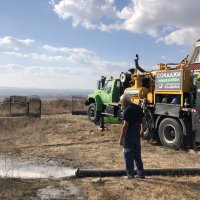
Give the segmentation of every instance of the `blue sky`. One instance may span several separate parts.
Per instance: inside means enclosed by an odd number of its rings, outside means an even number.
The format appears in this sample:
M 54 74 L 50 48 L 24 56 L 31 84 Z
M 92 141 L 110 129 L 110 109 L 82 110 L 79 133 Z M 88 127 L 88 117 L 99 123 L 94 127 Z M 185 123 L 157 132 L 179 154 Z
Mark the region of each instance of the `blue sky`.
M 200 1 L 182 0 L 173 0 L 173 4 L 169 4 L 169 0 L 62 0 L 0 0 L 0 7 L 0 87 L 44 88 L 65 89 L 94 89 L 96 86 L 96 81 L 102 75 L 118 77 L 121 72 L 135 66 L 133 62 L 136 53 L 140 55 L 140 65 L 144 68 L 150 70 L 156 67 L 156 63 L 179 62 L 189 53 L 194 42 L 200 38 L 199 15 Z M 195 5 L 191 3 L 195 1 Z

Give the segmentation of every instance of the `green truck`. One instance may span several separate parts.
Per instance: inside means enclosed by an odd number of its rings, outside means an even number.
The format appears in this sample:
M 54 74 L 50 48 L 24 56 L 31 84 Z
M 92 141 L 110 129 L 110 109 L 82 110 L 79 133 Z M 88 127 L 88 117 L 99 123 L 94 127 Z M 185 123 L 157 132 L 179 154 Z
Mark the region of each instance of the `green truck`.
M 117 122 L 121 121 L 122 117 L 122 110 L 121 110 L 118 102 L 119 102 L 120 97 L 124 92 L 125 89 L 131 86 L 132 82 L 131 81 L 131 75 L 134 74 L 135 70 L 144 71 L 139 65 L 138 62 L 139 58 L 137 54 L 136 56 L 135 63 L 135 69 L 133 68 L 129 69 L 128 72 L 121 72 L 119 78 L 115 79 L 111 76 L 108 80 L 105 76 L 102 76 L 100 80 L 98 80 L 97 84 L 97 88 L 93 93 L 89 94 L 87 99 L 85 103 L 86 106 L 88 106 L 87 113 L 89 120 L 97 124 L 99 124 L 101 116 L 102 113 L 106 113 L 104 120 L 104 122 Z M 111 115 L 109 118 L 109 113 L 113 113 L 114 111 L 115 116 Z
M 88 98 L 84 104 L 88 106 L 88 110 L 87 112 L 89 120 L 99 125 L 101 114 L 102 113 L 106 112 L 107 107 L 112 103 L 118 103 L 119 101 L 120 96 L 123 94 L 123 90 L 122 83 L 120 79 L 114 79 L 111 77 L 110 79 L 106 79 L 106 77 L 102 76 L 100 80 L 98 81 L 97 88 L 94 92 L 88 95 Z

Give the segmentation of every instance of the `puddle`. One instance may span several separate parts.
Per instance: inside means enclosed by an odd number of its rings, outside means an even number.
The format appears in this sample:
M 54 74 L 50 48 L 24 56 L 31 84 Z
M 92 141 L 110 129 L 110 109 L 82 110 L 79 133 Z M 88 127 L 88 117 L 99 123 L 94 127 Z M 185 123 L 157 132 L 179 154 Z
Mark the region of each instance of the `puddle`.
M 21 162 L 9 159 L 1 158 L 0 159 L 0 177 L 13 178 L 33 179 L 42 178 L 58 178 L 71 177 L 75 176 L 75 169 L 70 169 L 72 168 L 54 166 L 42 165 L 35 165 L 30 162 Z

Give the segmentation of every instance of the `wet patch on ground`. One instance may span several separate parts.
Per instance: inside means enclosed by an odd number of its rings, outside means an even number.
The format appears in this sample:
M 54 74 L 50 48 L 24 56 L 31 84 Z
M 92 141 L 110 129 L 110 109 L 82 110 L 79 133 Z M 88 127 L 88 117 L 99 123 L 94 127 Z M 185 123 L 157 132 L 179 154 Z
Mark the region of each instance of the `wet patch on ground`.
M 39 197 L 39 199 L 45 200 L 58 199 L 62 200 L 71 199 L 73 197 L 79 197 L 84 195 L 82 191 L 72 184 L 71 182 L 67 181 L 64 181 L 60 182 L 59 186 L 55 188 L 56 187 L 50 186 L 49 186 L 45 188 L 39 189 L 37 193 L 37 197 Z
M 0 177 L 5 178 L 17 178 L 28 179 L 47 178 L 60 178 L 71 177 L 75 176 L 75 169 L 67 168 L 68 167 L 63 167 L 48 165 L 36 165 L 30 162 L 21 162 L 14 160 L 6 158 L 0 157 Z

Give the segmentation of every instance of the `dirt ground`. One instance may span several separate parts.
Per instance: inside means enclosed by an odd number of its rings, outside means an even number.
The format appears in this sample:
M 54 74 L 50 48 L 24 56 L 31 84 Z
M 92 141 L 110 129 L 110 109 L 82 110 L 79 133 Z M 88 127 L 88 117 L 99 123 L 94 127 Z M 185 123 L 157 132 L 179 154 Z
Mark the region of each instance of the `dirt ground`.
M 99 168 L 106 169 L 124 169 L 124 162 L 122 152 L 122 148 L 119 146 L 118 141 L 120 130 L 120 125 L 107 125 L 107 130 L 103 131 L 98 130 L 96 126 L 87 120 L 87 116 L 73 116 L 69 114 L 61 115 L 43 115 L 41 119 L 29 119 L 25 118 L 7 119 L 0 119 L 0 157 L 20 162 L 30 162 L 36 165 L 63 167 L 93 169 Z M 123 177 L 85 178 L 54 178 L 50 177 L 35 179 L 27 179 L 2 177 L 0 180 L 0 199 L 23 199 L 27 200 L 54 199 L 109 200 L 154 199 L 199 199 L 200 183 L 200 176 L 192 177 L 171 177 L 154 176 L 148 177 L 144 180 L 138 180 L 136 179 L 128 180 Z M 192 167 L 200 167 L 200 154 L 181 150 L 177 151 L 165 148 L 147 141 L 142 141 L 142 156 L 145 168 L 159 168 Z

